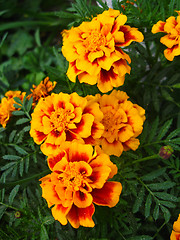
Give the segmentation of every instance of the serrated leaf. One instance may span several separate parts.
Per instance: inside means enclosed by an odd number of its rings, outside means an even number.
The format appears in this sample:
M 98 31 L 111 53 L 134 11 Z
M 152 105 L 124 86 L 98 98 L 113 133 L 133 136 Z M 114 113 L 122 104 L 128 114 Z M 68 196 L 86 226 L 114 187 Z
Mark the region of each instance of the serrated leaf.
M 24 111 L 16 110 L 18 111 L 13 111 L 12 114 L 16 116 L 21 116 L 25 114 Z
M 160 205 L 156 204 L 153 212 L 153 217 L 156 221 L 158 219 L 159 213 L 159 206 Z
M 142 204 L 144 197 L 145 191 L 143 185 L 141 189 L 142 190 L 140 190 L 135 202 L 133 206 L 133 213 L 139 212 L 138 211 L 139 209 Z
M 18 119 L 16 122 L 16 125 L 18 125 L 26 123 L 30 121 L 28 118 L 20 118 L 22 119 Z
M 150 129 L 149 134 L 148 140 L 147 138 L 148 143 L 152 141 L 156 134 L 157 133 L 157 129 L 159 124 L 159 117 L 157 117 L 152 124 L 152 125 Z
M 12 143 L 15 136 L 17 132 L 17 130 L 14 130 L 10 133 L 9 138 L 9 143 Z
M 19 169 L 20 167 L 20 172 L 19 172 L 21 177 L 22 177 L 24 170 L 24 161 L 22 159 L 20 162 Z
M 150 211 L 152 202 L 152 197 L 150 193 L 149 194 L 146 200 L 145 207 L 145 216 L 147 219 L 150 215 Z
M 3 171 L 7 169 L 11 169 L 9 168 L 16 164 L 16 162 L 11 162 L 7 164 L 2 167 L 1 168 L 2 172 Z
M 31 127 L 32 126 L 25 126 L 23 129 L 24 132 L 26 132 L 30 131 Z
M 19 104 L 20 105 L 22 105 L 22 102 L 20 98 L 16 97 L 14 97 L 15 102 Z
M 150 181 L 164 174 L 166 170 L 166 168 L 161 168 L 159 169 L 147 174 L 148 175 L 144 175 L 141 179 L 144 181 Z
M 14 147 L 18 153 L 22 154 L 23 155 L 27 155 L 28 154 L 27 151 L 26 151 L 22 148 L 16 145 L 14 145 Z
M 0 219 L 1 219 L 7 208 L 6 206 L 2 205 L 0 207 Z
M 31 97 L 27 102 L 26 109 L 28 113 L 29 113 L 29 112 L 31 109 L 33 101 L 33 97 Z
M 168 135 L 166 139 L 171 139 L 175 137 L 180 134 L 180 128 L 176 129 Z
M 154 195 L 158 198 L 163 200 L 167 200 L 177 202 L 178 200 L 176 196 L 175 198 L 175 196 L 165 192 L 153 192 Z
M 45 218 L 44 216 L 43 223 L 43 224 L 47 225 L 51 224 L 55 221 L 54 217 L 50 216 L 46 216 Z
M 3 159 L 10 160 L 19 160 L 22 158 L 16 155 L 5 155 L 4 154 Z
M 148 187 L 152 190 L 157 190 L 155 191 L 161 190 L 165 190 L 171 188 L 176 185 L 176 183 L 168 181 L 164 181 L 166 182 L 159 183 L 155 183 L 147 184 Z
M 160 203 L 166 207 L 170 208 L 174 208 L 177 206 L 171 202 L 162 200 L 160 200 Z
M 25 160 L 25 172 L 28 173 L 29 165 L 29 156 L 27 156 Z
M 22 105 L 19 105 L 15 103 L 14 102 L 13 106 L 18 109 L 21 109 L 22 107 Z
M 12 190 L 10 193 L 9 198 L 9 204 L 11 205 L 13 202 L 15 197 L 19 190 L 20 186 L 21 185 L 16 185 Z
M 46 229 L 44 225 L 41 225 L 40 239 L 41 240 L 49 240 L 48 234 Z
M 165 207 L 161 205 L 162 206 L 160 206 L 163 213 L 164 213 L 164 217 L 166 222 L 169 222 L 171 215 L 168 209 Z
M 157 141 L 162 139 L 166 134 L 170 127 L 172 123 L 173 119 L 171 119 L 167 121 L 159 131 L 159 133 L 157 137 Z

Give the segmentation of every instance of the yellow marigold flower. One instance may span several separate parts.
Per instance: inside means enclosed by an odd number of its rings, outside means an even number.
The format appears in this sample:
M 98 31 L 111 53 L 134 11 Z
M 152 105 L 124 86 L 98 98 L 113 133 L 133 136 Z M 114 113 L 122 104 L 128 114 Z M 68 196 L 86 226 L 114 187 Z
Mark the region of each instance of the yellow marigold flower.
M 171 232 L 170 240 L 180 240 L 180 213 L 179 216 L 177 220 L 177 221 L 174 222 L 173 227 L 172 234 Z
M 117 166 L 111 162 L 109 156 L 101 152 L 95 151 L 93 154 L 93 147 L 89 145 L 80 144 L 76 142 L 72 143 L 66 142 L 57 156 L 49 156 L 47 160 L 50 169 L 52 173 L 40 179 L 42 191 L 42 197 L 46 199 L 49 207 L 51 207 L 53 217 L 61 223 L 61 224 L 66 225 L 68 220 L 74 228 L 78 228 L 80 225 L 86 227 L 94 227 L 94 222 L 92 219 L 95 209 L 94 204 L 104 206 L 113 207 L 118 203 L 120 194 L 122 190 L 122 186 L 121 183 L 113 181 L 107 181 L 108 179 L 113 177 L 117 172 Z
M 180 11 L 175 11 L 179 14 L 178 15 L 176 19 L 174 16 L 169 17 L 166 21 L 167 22 L 159 21 L 152 27 L 152 33 L 154 34 L 160 32 L 161 32 L 168 34 L 162 37 L 161 36 L 160 42 L 166 46 L 168 48 L 164 50 L 164 54 L 166 58 L 170 61 L 173 61 L 174 57 L 180 55 Z
M 134 104 L 127 99 L 129 98 L 125 92 L 113 90 L 113 92 L 109 95 L 104 94 L 102 97 L 99 93 L 95 97 L 91 96 L 86 96 L 90 101 L 94 101 L 99 103 L 100 109 L 103 112 L 104 116 L 101 122 L 104 126 L 104 132 L 101 138 L 97 139 L 92 143 L 95 145 L 101 145 L 102 149 L 106 154 L 119 156 L 122 154 L 123 150 L 126 151 L 130 149 L 135 150 L 139 147 L 139 141 L 136 137 L 142 132 L 143 128 L 143 123 L 145 119 L 145 110 L 137 104 Z M 88 141 L 85 142 L 88 143 Z
M 81 83 L 87 83 L 93 85 L 97 83 L 97 86 L 102 93 L 107 92 L 113 89 L 113 87 L 117 87 L 124 84 L 125 74 L 130 72 L 131 67 L 127 64 L 131 62 L 130 57 L 122 51 L 121 47 L 124 47 L 130 45 L 132 41 L 141 42 L 143 41 L 143 34 L 136 29 L 124 24 L 126 23 L 127 19 L 126 15 L 121 14 L 118 10 L 109 9 L 109 10 L 102 13 L 93 18 L 91 22 L 84 22 L 78 27 L 73 27 L 69 30 L 64 30 L 62 34 L 63 40 L 62 52 L 69 63 L 69 67 L 67 73 L 67 75 L 71 81 L 76 82 L 76 75 Z
M 41 98 L 36 106 L 32 115 L 31 127 L 30 134 L 33 138 L 36 143 L 40 144 L 44 142 L 41 146 L 42 152 L 46 155 L 53 154 L 56 149 L 58 149 L 61 144 L 66 141 L 71 141 L 75 140 L 79 141 L 84 142 L 83 139 L 88 137 L 92 135 L 93 137 L 101 136 L 104 130 L 103 125 L 98 121 L 101 121 L 103 117 L 103 114 L 100 110 L 98 104 L 88 104 L 88 102 L 85 98 L 81 97 L 76 93 L 68 94 L 62 93 L 56 94 L 52 93 L 51 95 L 45 98 Z
M 26 93 L 24 91 L 23 93 L 20 91 L 7 91 L 4 98 L 2 98 L 0 105 L 0 124 L 5 128 L 7 123 L 9 122 L 11 116 L 13 111 L 17 110 L 18 109 L 14 107 L 13 104 L 16 103 L 14 99 L 14 97 L 19 97 L 22 101 Z
M 49 79 L 49 77 L 46 77 L 43 81 L 42 80 L 38 86 L 37 86 L 33 84 L 33 89 L 30 89 L 32 93 L 27 96 L 27 99 L 31 99 L 29 98 L 33 97 L 33 105 L 34 107 L 42 96 L 43 98 L 48 96 L 49 95 L 49 91 L 50 93 L 54 88 L 56 86 L 57 82 L 51 82 Z

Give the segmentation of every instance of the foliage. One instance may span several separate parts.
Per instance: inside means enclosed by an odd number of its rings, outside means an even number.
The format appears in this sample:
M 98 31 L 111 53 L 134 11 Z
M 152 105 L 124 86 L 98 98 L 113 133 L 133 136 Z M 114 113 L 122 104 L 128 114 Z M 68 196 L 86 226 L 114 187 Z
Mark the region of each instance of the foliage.
M 119 10 L 127 15 L 129 25 L 136 27 L 144 34 L 144 43 L 134 43 L 124 49 L 131 56 L 131 74 L 126 76 L 125 84 L 118 89 L 127 92 L 133 102 L 138 104 L 146 110 L 146 119 L 143 131 L 139 138 L 141 143 L 138 150 L 124 152 L 119 158 L 111 155 L 111 159 L 118 167 L 118 172 L 114 179 L 122 183 L 123 189 L 119 203 L 113 208 L 96 206 L 96 211 L 94 217 L 95 227 L 74 229 L 69 225 L 63 226 L 52 217 L 51 212 L 42 196 L 38 179 L 49 173 L 45 157 L 29 135 L 32 107 L 32 98 L 28 101 L 25 97 L 22 103 L 17 97 L 15 106 L 20 110 L 13 111 L 13 116 L 6 128 L 0 127 L 0 149 L 1 161 L 0 170 L 1 174 L 0 181 L 0 239 L 26 240 L 31 239 L 59 239 L 108 240 L 112 239 L 129 240 L 159 240 L 168 239 L 172 230 L 172 225 L 180 212 L 180 188 L 179 184 L 180 176 L 180 162 L 178 155 L 180 148 L 180 116 L 179 85 L 180 72 L 179 63 L 180 57 L 175 57 L 172 63 L 165 59 L 163 52 L 165 48 L 160 42 L 161 34 L 152 35 L 151 28 L 159 20 L 163 21 L 170 16 L 176 16 L 175 10 L 180 10 L 180 2 L 176 0 L 151 1 L 139 0 L 135 1 L 136 5 L 129 4 L 124 1 L 112 0 L 113 8 Z M 19 0 L 13 1 L 0 1 L 1 10 L 0 43 L 0 93 L 2 98 L 8 90 L 17 90 L 26 91 L 28 95 L 33 84 L 38 85 L 45 76 L 49 76 L 51 81 L 57 81 L 57 85 L 53 91 L 57 93 L 61 92 L 68 93 L 76 92 L 83 97 L 89 94 L 94 95 L 99 92 L 96 86 L 70 82 L 66 75 L 68 64 L 61 52 L 62 41 L 60 32 L 64 29 L 68 29 L 72 26 L 77 26 L 83 21 L 88 21 L 98 14 L 102 12 L 109 7 L 100 0 L 97 1 L 101 7 L 94 1 L 77 0 L 72 2 L 56 1 L 24 1 L 23 5 Z M 160 147 L 170 145 L 174 151 L 170 159 L 164 159 L 159 156 Z M 125 9 L 121 7 L 125 4 Z M 17 213 L 21 216 L 16 217 Z

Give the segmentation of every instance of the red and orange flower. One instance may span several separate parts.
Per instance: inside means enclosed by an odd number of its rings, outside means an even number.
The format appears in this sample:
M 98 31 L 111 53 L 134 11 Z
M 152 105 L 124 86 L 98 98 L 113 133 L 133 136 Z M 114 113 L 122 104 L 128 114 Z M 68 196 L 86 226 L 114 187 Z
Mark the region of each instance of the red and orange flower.
M 84 142 L 83 139 L 91 136 L 95 138 L 101 136 L 104 130 L 103 125 L 99 122 L 102 120 L 103 116 L 102 112 L 101 112 L 97 103 L 89 105 L 86 99 L 80 96 L 76 93 L 68 94 L 62 93 L 56 94 L 52 93 L 51 95 L 45 98 L 40 100 L 36 106 L 32 115 L 31 127 L 30 134 L 38 145 L 42 143 L 41 148 L 42 152 L 46 155 L 53 154 L 55 150 L 58 150 L 62 143 L 66 141 L 72 141 L 74 140 Z
M 166 35 L 162 37 L 161 36 L 160 42 L 166 46 L 167 46 L 167 49 L 164 50 L 164 54 L 166 58 L 170 61 L 173 61 L 174 57 L 180 55 L 180 11 L 175 11 L 179 14 L 178 15 L 176 19 L 174 16 L 169 17 L 166 21 L 167 22 L 159 21 L 152 27 L 152 33 L 154 34 L 160 32 L 166 33 Z
M 120 194 L 122 190 L 122 186 L 121 183 L 113 181 L 107 181 L 108 179 L 113 177 L 117 172 L 117 166 L 111 162 L 109 156 L 103 153 L 98 151 L 93 152 L 93 147 L 90 145 L 83 145 L 76 142 L 73 143 L 67 142 L 63 144 L 63 150 L 59 152 L 59 154 L 55 156 L 49 156 L 47 160 L 52 173 L 40 179 L 41 183 L 42 193 L 52 211 L 54 218 L 64 225 L 66 225 L 68 220 L 74 228 L 78 228 L 80 225 L 86 227 L 94 227 L 94 222 L 92 219 L 95 209 L 94 204 L 104 206 L 113 207 L 118 203 Z
M 67 75 L 71 81 L 76 82 L 76 75 L 81 83 L 87 83 L 93 85 L 97 83 L 97 86 L 102 93 L 107 92 L 113 89 L 113 87 L 117 87 L 124 84 L 125 74 L 130 72 L 130 66 L 127 64 L 131 62 L 130 57 L 126 53 L 122 51 L 121 47 L 125 47 L 131 44 L 132 41 L 141 42 L 143 41 L 143 34 L 136 29 L 125 24 L 128 18 L 117 10 L 110 9 L 94 17 L 91 22 L 84 22 L 78 27 L 73 27 L 69 30 L 64 30 L 62 35 L 63 39 L 62 53 L 69 62 L 69 67 L 67 73 Z
M 13 104 L 16 103 L 14 99 L 14 97 L 18 97 L 19 99 L 23 100 L 24 97 L 26 93 L 24 91 L 23 93 L 20 91 L 7 91 L 4 98 L 2 98 L 0 105 L 0 124 L 5 128 L 10 119 L 11 116 L 13 111 L 17 110 L 17 108 L 15 108 Z
M 139 147 L 139 141 L 136 137 L 142 132 L 143 128 L 143 123 L 145 119 L 145 110 L 137 104 L 134 104 L 127 99 L 129 98 L 125 92 L 113 90 L 113 92 L 109 95 L 104 94 L 102 97 L 99 93 L 95 97 L 91 96 L 86 96 L 90 101 L 94 101 L 99 103 L 100 109 L 103 113 L 103 118 L 101 122 L 104 127 L 104 131 L 102 137 L 93 141 L 89 143 L 96 145 L 100 145 L 105 153 L 109 155 L 114 155 L 119 156 L 122 154 L 123 150 L 126 151 L 130 149 L 135 150 Z M 86 139 L 86 143 L 89 144 L 88 139 Z
M 35 106 L 40 99 L 40 98 L 44 97 L 43 98 L 48 96 L 51 91 L 53 90 L 57 83 L 58 82 L 51 82 L 49 79 L 49 77 L 46 77 L 43 81 L 42 80 L 38 86 L 37 86 L 33 84 L 33 89 L 30 89 L 32 93 L 27 96 L 27 99 L 31 99 L 29 98 L 33 97 L 33 106 Z
M 179 216 L 177 220 L 177 221 L 174 222 L 173 227 L 172 234 L 171 232 L 170 240 L 180 240 L 180 213 Z

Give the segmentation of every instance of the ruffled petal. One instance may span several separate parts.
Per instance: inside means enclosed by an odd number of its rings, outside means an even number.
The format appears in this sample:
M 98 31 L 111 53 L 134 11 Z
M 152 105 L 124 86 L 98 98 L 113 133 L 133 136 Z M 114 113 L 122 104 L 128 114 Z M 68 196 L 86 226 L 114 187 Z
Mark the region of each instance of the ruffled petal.
M 67 224 L 67 220 L 66 216 L 70 210 L 71 206 L 69 207 L 63 207 L 63 205 L 62 204 L 59 204 L 55 205 L 52 209 L 52 214 L 55 220 L 58 220 L 62 225 L 66 225 Z
M 120 194 L 121 194 L 122 188 L 122 187 L 121 183 L 117 182 L 106 182 L 103 187 L 104 188 L 99 189 L 95 189 L 92 191 L 93 201 L 95 204 L 104 206 L 113 207 L 118 203 Z

